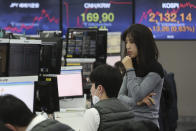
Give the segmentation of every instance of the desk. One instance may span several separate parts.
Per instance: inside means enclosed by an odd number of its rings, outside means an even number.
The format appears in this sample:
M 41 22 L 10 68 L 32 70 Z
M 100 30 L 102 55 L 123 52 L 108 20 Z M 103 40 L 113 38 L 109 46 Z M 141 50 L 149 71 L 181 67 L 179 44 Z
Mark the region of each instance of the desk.
M 70 110 L 69 111 L 61 112 L 55 112 L 54 115 L 55 120 L 56 120 L 67 125 L 68 125 L 76 131 L 80 131 L 80 127 L 82 126 L 83 116 L 85 111 L 83 111 L 85 110 L 81 111 L 76 110 L 78 111 L 71 110 L 73 111 Z

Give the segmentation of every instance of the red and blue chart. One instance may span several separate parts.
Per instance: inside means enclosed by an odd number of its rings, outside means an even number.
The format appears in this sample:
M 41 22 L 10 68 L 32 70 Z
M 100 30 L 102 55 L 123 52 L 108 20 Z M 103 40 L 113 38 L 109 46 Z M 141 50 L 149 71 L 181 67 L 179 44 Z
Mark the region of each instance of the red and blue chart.
M 38 31 L 47 30 L 59 30 L 59 20 L 60 12 L 59 8 L 61 3 L 57 0 L 14 0 L 16 1 L 10 0 L 0 0 L 1 3 L 0 8 L 0 28 L 13 33 L 30 34 L 37 34 Z
M 171 1 L 165 0 L 151 0 L 147 2 L 145 1 L 147 0 L 136 0 L 135 3 L 135 23 L 140 23 L 145 25 L 149 27 L 152 31 L 155 39 L 170 39 L 189 40 L 196 39 L 196 1 L 192 0 L 169 0 Z

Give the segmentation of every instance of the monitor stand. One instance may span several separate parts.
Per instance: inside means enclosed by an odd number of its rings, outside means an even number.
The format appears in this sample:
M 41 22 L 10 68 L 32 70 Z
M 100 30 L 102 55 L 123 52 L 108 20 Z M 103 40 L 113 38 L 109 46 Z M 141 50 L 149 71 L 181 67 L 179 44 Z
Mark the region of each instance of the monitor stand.
M 59 101 L 60 107 L 60 112 L 66 111 L 70 110 L 70 111 L 74 110 L 78 111 L 77 110 L 81 111 L 79 110 L 85 110 L 86 108 L 86 95 L 85 93 L 83 97 L 79 97 L 69 98 L 62 99 Z

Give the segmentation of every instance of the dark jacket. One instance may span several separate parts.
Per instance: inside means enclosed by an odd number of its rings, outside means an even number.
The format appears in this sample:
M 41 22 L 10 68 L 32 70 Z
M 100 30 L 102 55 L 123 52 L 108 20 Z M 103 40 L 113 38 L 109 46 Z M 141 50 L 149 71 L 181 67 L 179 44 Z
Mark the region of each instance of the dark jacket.
M 160 104 L 159 119 L 160 131 L 175 131 L 177 127 L 178 114 L 177 101 L 177 96 L 176 85 L 174 75 L 174 73 L 168 73 L 165 71 L 164 81 L 162 93 L 161 98 Z
M 44 121 L 43 121 L 34 127 L 31 131 L 75 131 L 73 129 L 66 125 L 59 122 L 55 120 L 48 119 Z
M 94 105 L 96 106 L 93 107 L 96 108 L 98 110 L 100 117 L 100 123 L 98 131 L 126 131 L 126 128 L 127 130 L 129 125 L 132 121 L 133 115 L 130 109 L 125 105 L 121 103 L 118 99 L 114 98 L 110 98 L 110 99 L 103 100 Z

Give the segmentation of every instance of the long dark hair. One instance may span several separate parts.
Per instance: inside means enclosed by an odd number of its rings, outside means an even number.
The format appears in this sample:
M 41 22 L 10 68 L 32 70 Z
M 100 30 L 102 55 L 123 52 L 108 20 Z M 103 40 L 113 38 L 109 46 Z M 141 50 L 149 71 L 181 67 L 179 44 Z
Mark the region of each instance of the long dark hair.
M 126 69 L 121 61 L 117 61 L 114 65 L 114 67 L 118 69 L 120 72 L 122 76 L 123 78 L 126 72 Z
M 140 24 L 133 24 L 127 30 L 126 29 L 122 35 L 122 38 L 125 42 L 126 38 L 126 37 L 133 38 L 134 43 L 135 43 L 138 50 L 138 57 L 137 61 L 135 57 L 133 60 L 133 64 L 136 71 L 136 75 L 142 77 L 143 77 L 147 74 L 148 74 L 150 70 L 149 69 L 152 64 L 152 63 L 157 62 L 157 61 L 159 54 L 158 49 L 156 45 L 155 41 L 153 37 L 153 35 L 149 28 L 144 25 Z M 125 52 L 127 52 L 126 50 Z

